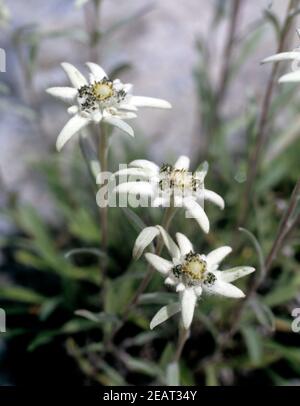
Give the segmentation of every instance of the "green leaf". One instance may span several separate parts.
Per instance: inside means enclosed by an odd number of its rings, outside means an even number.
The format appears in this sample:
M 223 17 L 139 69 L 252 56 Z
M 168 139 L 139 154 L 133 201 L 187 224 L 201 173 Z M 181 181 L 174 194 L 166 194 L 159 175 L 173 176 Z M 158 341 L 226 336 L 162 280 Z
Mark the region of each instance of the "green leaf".
M 120 355 L 120 357 L 130 371 L 141 373 L 152 377 L 156 377 L 162 374 L 162 372 L 158 365 L 156 363 L 149 361 L 141 360 L 137 358 L 135 358 L 131 356 L 126 353 L 122 352 Z
M 257 297 L 256 298 L 251 300 L 250 304 L 255 314 L 257 319 L 263 327 L 267 328 L 270 332 L 275 330 L 275 317 L 270 307 L 268 306 L 264 303 Z
M 140 333 L 134 337 L 124 340 L 123 344 L 124 348 L 127 348 L 133 346 L 143 346 L 148 343 L 153 341 L 154 339 L 158 337 L 158 333 L 153 331 L 148 331 Z
M 271 292 L 266 295 L 263 299 L 263 301 L 267 306 L 272 307 L 280 305 L 284 303 L 286 303 L 295 298 L 296 298 L 299 293 L 300 283 L 300 277 L 292 277 L 291 276 L 289 285 L 280 285 L 273 288 Z
M 80 316 L 88 320 L 93 321 L 97 323 L 101 323 L 110 322 L 108 323 L 114 322 L 118 322 L 118 318 L 115 316 L 110 314 L 104 313 L 106 312 L 94 313 L 92 312 L 84 309 L 80 309 L 80 310 L 75 311 L 75 315 Z
M 28 351 L 34 351 L 39 347 L 45 345 L 49 343 L 56 337 L 62 335 L 70 335 L 89 330 L 95 328 L 95 324 L 89 321 L 77 320 L 71 320 L 63 325 L 60 330 L 50 330 L 44 331 L 38 334 L 28 347 Z
M 247 346 L 248 351 L 251 362 L 255 365 L 260 365 L 262 357 L 263 349 L 262 344 L 262 340 L 261 336 L 255 328 L 250 326 L 246 326 L 241 328 L 244 339 Z
M 139 298 L 138 304 L 156 304 L 163 305 L 168 304 L 178 297 L 175 293 L 167 292 L 158 292 L 154 293 L 150 293 L 142 294 Z
M 147 226 L 139 216 L 132 210 L 128 208 L 124 207 L 121 207 L 122 210 L 126 216 L 130 221 L 130 222 L 136 230 L 138 232 L 142 231 L 143 229 L 147 228 Z
M 239 230 L 246 234 L 250 241 L 251 241 L 258 256 L 259 261 L 260 277 L 262 279 L 265 273 L 265 261 L 262 249 L 260 244 L 254 234 L 252 233 L 248 230 L 244 228 L 240 227 Z
M 1 287 L 0 288 L 0 298 L 4 300 L 9 300 L 26 303 L 31 304 L 42 304 L 46 299 L 46 298 L 30 289 L 24 287 L 16 286 L 3 286 Z
M 56 297 L 49 299 L 45 300 L 40 309 L 39 316 L 40 320 L 45 321 L 55 310 L 62 302 L 63 299 L 60 297 Z

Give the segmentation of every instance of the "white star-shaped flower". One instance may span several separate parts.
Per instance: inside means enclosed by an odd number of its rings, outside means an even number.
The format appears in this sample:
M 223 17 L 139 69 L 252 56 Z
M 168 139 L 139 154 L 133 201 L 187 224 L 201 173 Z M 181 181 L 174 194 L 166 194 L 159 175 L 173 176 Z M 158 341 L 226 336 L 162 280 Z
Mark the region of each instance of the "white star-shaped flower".
M 68 63 L 62 63 L 63 68 L 67 74 L 73 87 L 52 87 L 46 90 L 49 94 L 72 104 L 68 111 L 73 117 L 69 120 L 60 133 L 57 140 L 57 149 L 60 150 L 70 138 L 92 122 L 99 123 L 102 121 L 111 125 L 117 127 L 131 136 L 134 136 L 134 130 L 124 120 L 135 118 L 139 107 L 169 108 L 172 106 L 166 101 L 161 99 L 137 96 L 131 94 L 132 84 L 124 84 L 118 79 L 112 81 L 108 77 L 104 70 L 98 65 L 94 63 L 88 62 L 87 65 L 90 70 L 89 81 L 72 65 Z
M 243 292 L 231 283 L 232 282 L 255 271 L 253 267 L 246 266 L 234 268 L 222 271 L 218 268 L 220 263 L 232 250 L 229 246 L 223 246 L 212 251 L 207 255 L 199 254 L 195 252 L 192 244 L 186 236 L 180 233 L 176 234 L 177 245 L 172 239 L 168 233 L 161 227 L 157 225 L 157 230 L 163 239 L 171 257 L 171 261 L 152 253 L 146 253 L 145 257 L 149 264 L 165 277 L 165 283 L 174 287 L 179 294 L 180 299 L 178 303 L 173 303 L 160 309 L 151 321 L 150 328 L 152 328 L 166 320 L 174 314 L 181 311 L 183 325 L 186 330 L 191 325 L 197 300 L 203 293 L 220 295 L 231 298 L 242 298 L 245 296 Z
M 127 193 L 147 197 L 151 197 L 151 206 L 156 207 L 160 206 L 169 207 L 171 203 L 176 207 L 184 207 L 187 211 L 188 217 L 194 217 L 204 232 L 208 233 L 210 225 L 209 220 L 203 208 L 205 200 L 210 201 L 222 209 L 224 208 L 224 202 L 223 198 L 213 191 L 204 188 L 204 179 L 207 172 L 207 167 L 194 173 L 189 172 L 190 159 L 186 156 L 180 156 L 174 165 L 165 164 L 160 167 L 151 161 L 145 160 L 136 160 L 130 163 L 128 168 L 116 172 L 114 176 L 124 176 L 129 177 L 129 181 L 119 184 L 114 190 L 118 193 Z M 130 181 L 130 178 L 140 178 L 140 181 Z

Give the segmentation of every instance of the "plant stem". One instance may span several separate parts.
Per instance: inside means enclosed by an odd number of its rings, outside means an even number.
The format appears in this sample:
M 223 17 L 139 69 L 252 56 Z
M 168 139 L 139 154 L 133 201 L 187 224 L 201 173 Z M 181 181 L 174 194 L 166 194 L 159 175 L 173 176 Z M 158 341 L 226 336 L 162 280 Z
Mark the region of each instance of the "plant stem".
M 98 45 L 100 37 L 100 12 L 101 4 L 102 0 L 95 0 L 92 2 L 88 2 L 84 7 L 84 15 L 85 19 L 86 31 L 89 37 L 89 61 L 97 63 L 99 58 L 99 52 Z
M 237 26 L 238 18 L 239 13 L 241 4 L 241 0 L 233 0 L 232 3 L 231 17 L 229 25 L 228 33 L 223 52 L 222 65 L 219 84 L 216 99 L 216 104 L 219 105 L 221 104 L 226 94 L 228 82 L 230 75 L 230 64 L 232 52 L 233 51 L 235 35 Z
M 189 337 L 190 332 L 189 328 L 187 331 L 185 328 L 180 328 L 179 335 L 178 339 L 177 346 L 174 357 L 173 362 L 179 362 L 183 350 L 186 342 Z
M 233 52 L 239 14 L 242 2 L 239 0 L 232 0 L 231 4 L 230 19 L 228 26 L 227 37 L 224 44 L 219 81 L 214 92 L 213 99 L 213 106 L 210 118 L 206 130 L 206 139 L 202 148 L 201 155 L 205 157 L 211 152 L 211 147 L 219 132 L 221 121 L 221 114 L 220 110 L 228 89 L 229 82 L 231 71 L 231 56 Z
M 271 266 L 279 251 L 282 247 L 286 234 L 290 231 L 291 225 L 292 227 L 291 221 L 299 200 L 300 196 L 300 178 L 296 184 L 293 191 L 291 196 L 289 205 L 280 223 L 277 233 L 276 237 L 269 253 L 265 262 L 265 272 L 268 272 Z
M 266 131 L 267 127 L 268 119 L 276 77 L 278 71 L 279 63 L 274 63 L 265 92 L 263 100 L 262 107 L 255 139 L 256 141 L 253 152 L 249 155 L 248 165 L 247 178 L 243 195 L 241 201 L 241 206 L 238 221 L 238 227 L 244 223 L 247 215 L 250 201 L 252 195 L 255 181 L 261 157 L 261 153 L 267 139 L 268 132 Z M 291 26 L 292 20 L 290 13 L 291 10 L 298 1 L 290 0 L 288 7 L 287 12 L 280 35 L 276 54 L 283 51 L 285 43 L 287 37 Z
M 234 335 L 238 328 L 241 317 L 246 306 L 255 294 L 257 290 L 265 278 L 281 248 L 282 248 L 287 235 L 294 226 L 298 221 L 298 215 L 294 221 L 292 219 L 300 197 L 300 178 L 295 186 L 291 196 L 289 205 L 285 213 L 282 218 L 274 241 L 267 257 L 265 261 L 264 260 L 263 272 L 261 272 L 261 276 L 253 279 L 247 293 L 247 296 L 241 304 L 233 315 L 233 323 L 229 332 L 226 336 L 226 341 Z
M 100 122 L 100 129 L 99 152 L 99 158 L 101 169 L 101 174 L 104 175 L 105 180 L 105 174 L 108 170 L 108 138 L 107 129 L 104 123 Z M 108 236 L 108 206 L 100 207 L 99 213 L 100 217 L 101 237 L 101 248 L 103 252 L 107 254 Z M 102 278 L 106 273 L 106 258 L 102 262 Z M 102 178 L 100 186 L 103 186 L 104 182 Z

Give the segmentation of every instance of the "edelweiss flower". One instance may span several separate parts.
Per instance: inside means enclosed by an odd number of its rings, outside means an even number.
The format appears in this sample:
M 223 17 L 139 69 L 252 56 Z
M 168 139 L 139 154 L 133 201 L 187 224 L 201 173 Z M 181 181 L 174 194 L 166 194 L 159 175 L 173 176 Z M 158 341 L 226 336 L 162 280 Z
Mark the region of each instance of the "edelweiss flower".
M 209 232 L 209 220 L 204 210 L 203 205 L 204 200 L 210 201 L 218 206 L 222 209 L 224 208 L 224 200 L 216 193 L 210 190 L 204 189 L 204 179 L 207 172 L 207 167 L 194 173 L 189 172 L 190 158 L 181 155 L 174 165 L 165 164 L 160 167 L 151 161 L 145 160 L 135 160 L 129 164 L 129 168 L 121 170 L 115 173 L 115 176 L 130 176 L 145 179 L 142 181 L 130 181 L 122 183 L 115 188 L 115 191 L 119 193 L 127 193 L 147 197 L 151 197 L 151 202 L 153 207 L 161 206 L 166 207 L 170 206 L 173 198 L 174 207 L 184 207 L 187 211 L 188 215 L 196 219 L 201 228 L 207 233 Z
M 227 246 L 221 247 L 212 251 L 207 255 L 200 254 L 195 252 L 192 244 L 186 236 L 180 233 L 176 233 L 177 245 L 165 230 L 159 227 L 159 231 L 172 258 L 172 262 L 152 253 L 146 253 L 145 257 L 152 266 L 165 277 L 165 283 L 175 287 L 180 296 L 180 302 L 161 308 L 151 321 L 150 328 L 153 328 L 177 312 L 181 311 L 183 324 L 186 330 L 190 327 L 192 321 L 197 300 L 203 293 L 214 294 L 232 298 L 243 298 L 245 295 L 240 289 L 230 283 L 255 271 L 253 267 L 237 267 L 222 271 L 219 270 L 219 263 L 233 250 Z
M 67 74 L 73 87 L 54 87 L 47 89 L 48 93 L 67 102 L 74 103 L 67 111 L 74 116 L 67 123 L 60 133 L 57 140 L 57 149 L 60 150 L 68 140 L 91 122 L 99 123 L 101 121 L 105 122 L 117 127 L 131 136 L 135 136 L 133 130 L 124 120 L 135 118 L 138 107 L 146 107 L 169 108 L 172 106 L 166 101 L 161 99 L 135 96 L 130 93 L 132 86 L 131 84 L 124 84 L 118 79 L 112 81 L 108 77 L 104 70 L 98 65 L 94 63 L 88 62 L 87 65 L 91 71 L 89 83 L 86 79 L 74 66 L 68 63 L 62 63 L 63 68 Z

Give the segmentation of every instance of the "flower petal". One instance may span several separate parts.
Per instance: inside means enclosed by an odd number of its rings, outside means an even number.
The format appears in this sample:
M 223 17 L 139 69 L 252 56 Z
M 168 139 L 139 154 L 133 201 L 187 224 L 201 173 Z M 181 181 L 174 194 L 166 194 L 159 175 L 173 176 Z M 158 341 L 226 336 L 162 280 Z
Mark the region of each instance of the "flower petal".
M 158 225 L 157 224 L 157 229 L 159 230 L 162 237 L 165 245 L 169 252 L 172 258 L 180 258 L 180 251 L 178 247 L 173 240 L 166 230 L 162 227 Z
M 75 88 L 71 87 L 52 87 L 47 89 L 46 88 L 46 92 L 52 96 L 53 96 L 67 102 L 73 102 L 77 95 L 77 91 Z
M 204 189 L 204 190 L 199 192 L 200 199 L 204 197 L 204 199 L 209 201 L 213 203 L 217 206 L 221 208 L 223 210 L 225 206 L 225 203 L 222 197 L 216 193 L 210 190 Z
M 204 285 L 203 288 L 207 293 L 221 295 L 226 297 L 235 298 L 241 298 L 245 297 L 245 295 L 240 289 L 235 286 L 231 284 L 217 279 L 217 280 L 213 285 L 209 286 Z
M 190 252 L 193 251 L 193 246 L 189 239 L 183 234 L 181 233 L 176 233 L 176 237 L 179 248 L 182 256 L 184 256 Z
M 70 119 L 63 128 L 58 136 L 56 143 L 57 150 L 60 151 L 66 143 L 67 142 L 69 141 L 71 137 L 77 133 L 89 123 L 89 119 L 87 119 L 87 118 L 77 114 Z
M 140 258 L 144 251 L 147 246 L 151 244 L 155 237 L 159 236 L 159 232 L 156 227 L 145 227 L 138 236 L 135 242 L 133 250 L 133 258 L 136 259 Z
M 183 169 L 188 170 L 190 165 L 190 161 L 189 157 L 182 155 L 184 156 L 180 156 L 174 165 L 175 168 L 178 169 Z
M 131 176 L 141 178 L 148 178 L 152 176 L 151 172 L 148 171 L 141 168 L 124 168 L 114 173 L 114 176 L 125 176 L 129 177 Z
M 159 108 L 168 109 L 172 107 L 170 103 L 162 99 L 148 97 L 136 96 L 131 96 L 128 101 L 131 104 L 138 107 L 148 107 Z
M 159 166 L 154 163 L 148 160 L 142 159 L 138 159 L 140 160 L 135 160 L 129 163 L 129 166 L 132 167 L 138 167 L 140 168 L 147 169 L 154 172 L 156 175 L 159 171 Z
M 221 271 L 218 271 L 218 275 L 221 280 L 225 282 L 232 282 L 251 273 L 255 271 L 255 268 L 247 266 L 243 266 L 245 267 L 236 267 L 229 269 Z
M 198 285 L 200 286 L 195 286 L 194 289 L 195 292 L 198 297 L 201 296 L 202 292 L 203 291 L 202 286 Z
M 92 74 L 95 81 L 101 81 L 104 77 L 108 77 L 106 73 L 101 66 L 92 62 L 87 62 L 86 64 L 90 70 Z
M 193 198 L 189 197 L 183 199 L 183 204 L 187 210 L 189 215 L 191 215 L 198 223 L 205 233 L 208 233 L 210 225 L 209 224 L 209 220 L 205 212 L 201 206 L 193 199 Z
M 68 114 L 73 115 L 77 114 L 79 111 L 79 109 L 77 105 L 74 105 L 70 106 L 67 110 Z
M 209 266 L 212 266 L 218 264 L 228 255 L 232 252 L 232 248 L 228 246 L 223 246 L 212 251 L 206 256 L 206 260 L 207 260 Z
M 186 330 L 188 330 L 192 322 L 197 298 L 193 288 L 187 288 L 189 289 L 185 289 L 181 295 L 181 305 L 182 319 L 183 325 Z
M 137 118 L 137 114 L 133 112 L 122 111 L 118 110 L 118 118 L 122 120 L 129 120 Z
M 177 286 L 176 288 L 176 292 L 183 292 L 185 289 L 185 285 L 184 284 L 180 282 Z
M 126 182 L 119 185 L 114 188 L 115 193 L 126 193 L 134 195 L 149 196 L 153 196 L 154 194 L 153 188 L 151 184 L 151 183 L 143 181 L 138 181 L 134 182 Z
M 68 76 L 70 81 L 75 88 L 78 89 L 83 86 L 87 85 L 88 83 L 84 76 L 80 73 L 78 69 L 72 65 L 68 63 L 65 62 L 61 64 Z
M 128 104 L 129 103 L 122 103 L 124 104 L 120 104 L 118 107 L 118 109 L 131 111 L 135 112 L 139 110 L 138 109 L 136 106 Z
M 131 136 L 132 137 L 134 137 L 134 132 L 131 126 L 130 127 L 127 123 L 120 119 L 119 118 L 110 116 L 103 119 L 105 122 L 120 129 Z
M 273 55 L 262 60 L 261 64 L 265 64 L 266 63 L 283 61 L 288 60 L 300 60 L 300 53 L 299 51 L 297 52 L 284 52 Z
M 294 82 L 299 82 L 300 80 L 300 70 L 299 70 L 286 74 L 279 78 L 279 83 Z
M 149 263 L 152 266 L 159 272 L 165 275 L 167 275 L 172 268 L 173 266 L 172 262 L 168 261 L 161 257 L 157 255 L 150 253 L 146 253 L 145 256 L 146 259 Z
M 164 282 L 166 284 L 171 286 L 175 286 L 177 282 L 176 281 L 174 277 L 172 276 L 170 276 L 166 278 Z
M 161 308 L 155 315 L 152 319 L 150 323 L 150 328 L 151 330 L 171 317 L 180 311 L 181 309 L 180 303 L 176 302 L 177 303 L 172 303 L 168 305 Z

